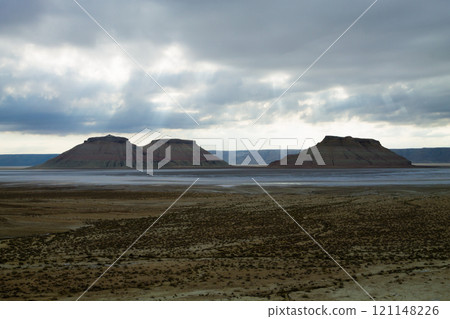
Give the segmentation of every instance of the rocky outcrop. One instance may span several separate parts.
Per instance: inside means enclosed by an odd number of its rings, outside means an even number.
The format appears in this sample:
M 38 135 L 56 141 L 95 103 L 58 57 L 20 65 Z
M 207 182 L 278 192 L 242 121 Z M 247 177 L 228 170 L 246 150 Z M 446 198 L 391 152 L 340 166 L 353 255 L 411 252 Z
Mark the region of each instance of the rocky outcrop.
M 302 163 L 297 162 L 300 154 L 287 155 L 287 165 L 281 165 L 283 160 L 270 163 L 268 167 L 285 167 L 306 168 L 310 167 L 325 168 L 359 168 L 382 167 L 386 168 L 391 167 L 410 167 L 412 166 L 410 161 L 382 146 L 379 141 L 372 139 L 347 137 L 327 136 L 315 146 L 320 156 L 316 156 L 314 147 L 308 149 L 305 153 L 311 160 L 306 160 Z M 321 156 L 325 165 L 319 165 Z
M 33 168 L 50 169 L 77 168 L 86 168 L 109 169 L 126 168 L 126 152 L 127 138 L 108 135 L 103 137 L 93 137 L 54 158 L 51 159 L 40 165 Z M 165 158 L 166 152 L 166 148 L 170 145 L 170 159 L 163 168 L 215 167 L 225 167 L 229 166 L 226 162 L 219 159 L 209 160 L 205 157 L 212 157 L 212 154 L 201 148 L 193 140 L 169 139 L 167 140 L 154 140 L 148 146 L 143 146 L 143 167 L 146 168 L 147 158 L 147 154 L 146 150 L 158 141 L 162 141 L 162 146 L 154 150 L 153 155 L 153 159 L 154 167 Z M 194 148 L 198 148 L 197 150 L 200 155 L 199 161 L 200 165 L 194 165 L 193 158 Z M 133 157 L 133 166 L 136 166 L 136 146 L 133 145 L 132 149 Z

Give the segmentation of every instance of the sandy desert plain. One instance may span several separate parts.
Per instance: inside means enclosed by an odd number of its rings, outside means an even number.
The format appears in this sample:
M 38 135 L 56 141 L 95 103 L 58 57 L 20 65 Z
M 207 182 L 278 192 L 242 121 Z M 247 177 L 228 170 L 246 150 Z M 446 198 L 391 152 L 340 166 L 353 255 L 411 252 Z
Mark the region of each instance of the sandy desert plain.
M 193 186 L 80 300 L 371 300 L 257 185 L 227 188 Z M 186 188 L 181 186 L 162 187 L 150 186 L 44 186 L 0 186 L 0 300 L 76 300 L 89 286 Z M 377 300 L 450 300 L 449 278 L 450 224 L 450 187 L 446 185 L 430 186 L 312 187 L 267 187 L 273 197 Z

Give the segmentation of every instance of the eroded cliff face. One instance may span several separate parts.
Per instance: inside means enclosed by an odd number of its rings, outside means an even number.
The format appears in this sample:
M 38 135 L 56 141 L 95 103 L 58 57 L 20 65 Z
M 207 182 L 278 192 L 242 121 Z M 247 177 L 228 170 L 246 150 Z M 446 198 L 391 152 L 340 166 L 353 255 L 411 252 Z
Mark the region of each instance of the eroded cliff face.
M 275 161 L 269 164 L 269 167 L 296 167 L 300 168 L 317 167 L 355 168 L 374 167 L 412 167 L 411 162 L 382 146 L 379 141 L 372 139 L 347 137 L 327 136 L 320 142 L 316 146 L 318 152 L 326 165 L 320 165 L 320 159 L 314 153 L 316 152 L 311 148 L 305 153 L 311 156 L 312 161 L 304 161 L 300 166 L 298 160 L 300 154 L 287 155 L 287 166 L 281 165 L 282 161 Z

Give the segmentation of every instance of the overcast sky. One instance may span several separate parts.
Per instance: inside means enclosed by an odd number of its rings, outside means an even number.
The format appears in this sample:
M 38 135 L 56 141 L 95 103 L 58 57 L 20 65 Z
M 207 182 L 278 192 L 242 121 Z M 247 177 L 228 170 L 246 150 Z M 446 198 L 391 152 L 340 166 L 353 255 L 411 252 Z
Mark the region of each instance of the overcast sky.
M 365 10 L 372 4 L 374 0 L 216 1 L 98 1 L 78 0 L 144 69 L 139 68 L 72 0 L 0 0 L 0 153 L 59 153 L 83 141 L 86 137 L 111 133 L 128 137 L 146 127 L 178 138 L 239 137 L 314 138 L 318 142 L 326 135 L 337 135 L 376 138 L 388 147 L 415 147 L 450 146 L 450 1 L 379 0 L 296 84 L 253 125 L 262 112 Z M 173 98 L 164 93 L 144 72 L 153 76 Z

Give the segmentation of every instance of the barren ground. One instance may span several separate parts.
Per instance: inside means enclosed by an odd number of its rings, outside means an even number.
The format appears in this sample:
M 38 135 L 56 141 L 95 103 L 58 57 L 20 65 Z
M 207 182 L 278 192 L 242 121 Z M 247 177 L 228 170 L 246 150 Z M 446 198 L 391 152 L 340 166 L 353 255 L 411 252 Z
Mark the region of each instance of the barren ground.
M 229 189 L 208 189 L 195 186 L 170 210 L 84 296 L 82 300 L 370 300 L 367 295 L 264 193 L 256 185 Z M 185 189 L 177 187 L 118 187 L 112 188 L 0 187 L 0 300 L 75 300 Z M 376 300 L 450 300 L 449 280 L 450 222 L 450 188 L 446 186 L 409 187 L 272 188 L 267 189 L 273 196 Z

